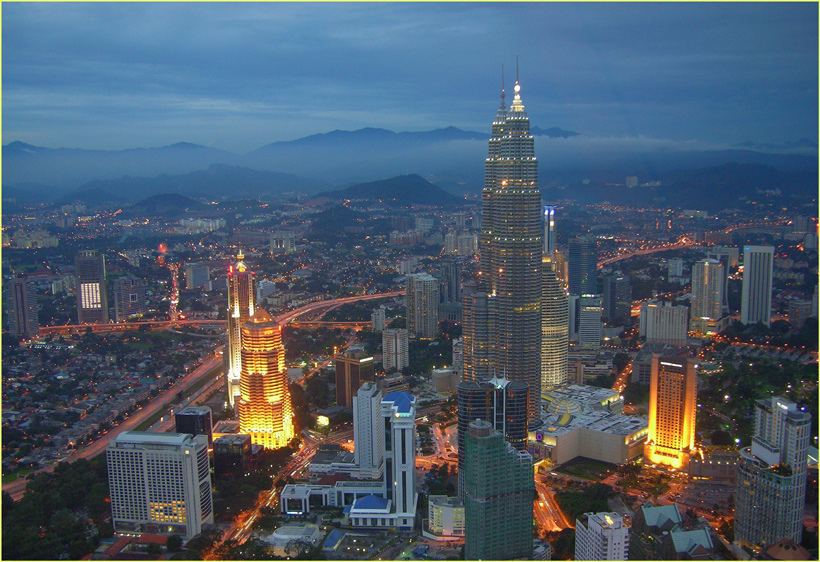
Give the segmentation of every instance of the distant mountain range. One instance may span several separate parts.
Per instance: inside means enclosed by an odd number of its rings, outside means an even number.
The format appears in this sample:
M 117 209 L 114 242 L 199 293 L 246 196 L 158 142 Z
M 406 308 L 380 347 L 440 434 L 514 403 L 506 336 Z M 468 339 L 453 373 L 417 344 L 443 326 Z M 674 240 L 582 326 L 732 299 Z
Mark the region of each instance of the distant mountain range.
M 360 200 L 379 201 L 391 207 L 406 206 L 412 205 L 445 206 L 457 204 L 463 201 L 446 192 L 434 184 L 415 174 L 411 174 L 382 180 L 355 185 L 342 190 L 320 193 L 315 197 L 336 200 Z
M 350 131 L 333 131 L 289 141 L 272 143 L 242 156 L 186 142 L 162 147 L 116 151 L 42 148 L 15 141 L 3 146 L 3 200 L 8 203 L 52 202 L 74 197 L 106 198 L 111 201 L 134 201 L 162 193 L 175 193 L 193 198 L 216 200 L 247 198 L 273 199 L 288 191 L 311 195 L 328 192 L 335 187 L 354 186 L 412 174 L 432 180 L 437 187 L 457 197 L 481 191 L 489 134 L 450 127 L 422 132 L 395 132 L 374 127 Z M 801 186 L 818 171 L 817 144 L 805 139 L 780 145 L 752 143 L 728 150 L 673 150 L 669 144 L 655 143 L 642 139 L 599 139 L 555 127 L 544 129 L 533 127 L 541 186 L 574 184 L 584 179 L 621 184 L 627 175 L 637 175 L 641 182 L 661 180 L 681 170 L 716 168 L 730 163 L 768 166 L 786 182 L 797 181 Z M 588 189 L 579 188 L 578 197 L 583 198 Z M 388 193 L 382 197 L 399 200 Z

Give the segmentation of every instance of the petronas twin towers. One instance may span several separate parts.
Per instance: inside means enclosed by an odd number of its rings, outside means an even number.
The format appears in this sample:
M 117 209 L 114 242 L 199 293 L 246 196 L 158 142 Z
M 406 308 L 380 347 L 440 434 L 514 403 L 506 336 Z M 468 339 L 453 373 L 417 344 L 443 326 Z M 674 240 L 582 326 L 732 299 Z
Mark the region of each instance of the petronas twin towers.
M 543 248 L 543 217 L 533 137 L 530 133 L 530 123 L 520 96 L 521 86 L 516 78 L 514 100 L 508 110 L 505 104 L 505 94 L 502 88 L 500 107 L 493 123 L 488 155 L 485 165 L 485 186 L 482 193 L 483 218 L 482 223 L 479 282 L 465 287 L 464 332 L 464 358 L 465 380 L 484 380 L 494 375 L 527 383 L 530 388 L 528 415 L 531 424 L 539 419 L 540 389 L 565 382 L 567 378 L 567 299 L 552 270 L 551 257 Z

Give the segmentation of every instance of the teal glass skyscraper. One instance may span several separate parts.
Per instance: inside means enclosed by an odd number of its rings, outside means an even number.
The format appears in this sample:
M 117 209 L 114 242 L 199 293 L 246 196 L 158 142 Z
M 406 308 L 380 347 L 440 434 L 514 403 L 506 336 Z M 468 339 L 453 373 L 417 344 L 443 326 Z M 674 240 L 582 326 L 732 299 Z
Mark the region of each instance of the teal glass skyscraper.
M 465 474 L 465 559 L 473 560 L 528 559 L 532 557 L 533 545 L 533 513 L 534 481 L 531 455 L 527 452 L 517 450 L 506 442 L 503 434 L 495 430 L 489 421 L 477 420 L 470 424 L 466 437 L 464 470 Z

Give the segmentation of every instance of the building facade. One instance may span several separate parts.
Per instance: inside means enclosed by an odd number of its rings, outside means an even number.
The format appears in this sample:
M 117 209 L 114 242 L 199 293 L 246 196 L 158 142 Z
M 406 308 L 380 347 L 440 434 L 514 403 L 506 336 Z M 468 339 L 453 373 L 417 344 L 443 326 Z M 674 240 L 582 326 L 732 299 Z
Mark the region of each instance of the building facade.
M 585 295 L 580 296 L 578 304 L 579 308 L 578 337 L 578 342 L 581 348 L 596 351 L 600 350 L 603 334 L 602 311 L 603 313 L 602 300 L 602 295 Z
M 254 444 L 273 449 L 286 446 L 294 436 L 293 418 L 281 335 L 282 327 L 275 322 L 265 310 L 259 309 L 241 327 L 241 354 L 240 395 L 237 405 L 241 433 L 250 434 Z
M 114 300 L 115 322 L 122 322 L 133 316 L 142 316 L 146 311 L 146 281 L 132 276 L 126 276 L 114 280 Z
M 212 412 L 210 407 L 204 406 L 189 406 L 174 414 L 175 424 L 175 431 L 178 433 L 194 435 L 205 435 L 208 440 L 208 444 L 209 448 L 213 448 L 213 435 Z
M 556 276 L 554 265 L 551 260 L 552 252 L 549 252 L 545 244 L 542 287 L 542 318 L 541 333 L 542 337 L 541 370 L 541 388 L 545 390 L 567 382 L 568 322 L 568 316 L 569 312 L 567 296 Z
M 465 490 L 464 480 L 466 473 L 465 469 L 466 439 L 470 423 L 479 419 L 490 422 L 495 430 L 505 436 L 506 441 L 519 451 L 526 450 L 528 431 L 528 427 L 526 414 L 529 401 L 534 398 L 530 396 L 528 386 L 523 382 L 494 378 L 484 381 L 466 381 L 459 384 L 457 393 L 458 415 L 458 495 L 463 501 Z
M 406 275 L 407 326 L 409 338 L 435 339 L 438 328 L 438 309 L 440 297 L 439 292 L 439 281 L 434 277 L 426 273 Z
M 36 301 L 36 296 L 33 283 L 22 277 L 16 277 L 5 282 L 5 286 L 9 331 L 12 336 L 20 336 L 30 338 L 36 337 L 39 333 L 38 307 Z
M 354 461 L 361 473 L 369 473 L 369 477 L 378 478 L 382 475 L 384 456 L 384 426 L 381 409 L 382 394 L 374 382 L 364 382 L 353 397 L 354 433 Z
M 682 347 L 687 344 L 689 308 L 684 306 L 672 306 L 670 302 L 645 301 L 641 305 L 639 329 L 640 327 L 640 336 L 645 337 L 647 342 L 660 342 Z
M 760 322 L 769 327 L 771 319 L 772 286 L 773 274 L 774 250 L 773 246 L 744 246 L 744 265 L 741 300 L 741 323 L 750 324 Z
M 736 499 L 735 534 L 738 545 L 759 549 L 772 545 L 783 539 L 793 539 L 798 545 L 802 539 L 804 509 L 805 505 L 808 451 L 811 440 L 811 415 L 797 407 L 795 403 L 779 396 L 756 401 L 755 406 L 755 432 L 751 446 L 741 449 L 737 466 L 738 476 Z
M 395 329 L 385 329 L 382 333 L 382 342 L 383 354 L 382 358 L 383 368 L 387 373 L 394 370 L 400 371 L 409 365 L 409 339 L 408 330 L 401 328 Z
M 373 357 L 366 357 L 363 350 L 352 348 L 334 358 L 335 362 L 336 398 L 337 405 L 347 408 L 352 408 L 354 396 L 364 382 L 372 382 L 374 378 L 374 366 Z
M 569 279 L 569 293 L 573 295 L 594 294 L 598 293 L 597 286 L 597 241 L 593 235 L 585 235 L 572 238 L 569 241 L 568 261 Z
M 702 318 L 717 319 L 723 317 L 724 286 L 726 274 L 722 263 L 713 259 L 705 259 L 694 263 L 692 270 L 692 293 L 690 317 L 695 318 Z
M 697 394 L 697 377 L 694 358 L 675 356 L 668 358 L 655 353 L 652 360 L 652 371 L 650 383 L 649 410 L 649 432 L 645 455 L 650 462 L 681 468 L 687 466 L 689 453 L 694 449 Z
M 603 292 L 603 318 L 608 321 L 620 320 L 624 321 L 629 319 L 631 314 L 632 297 L 631 284 L 629 276 L 619 274 L 615 274 L 604 277 Z
M 514 100 L 509 109 L 505 105 L 503 89 L 500 108 L 493 123 L 487 158 L 485 162 L 485 184 L 482 194 L 483 217 L 480 244 L 480 262 L 479 291 L 474 298 L 486 293 L 486 301 L 473 303 L 470 312 L 475 316 L 468 321 L 468 306 L 465 301 L 465 375 L 469 381 L 484 376 L 504 376 L 527 384 L 535 397 L 540 394 L 541 372 L 541 302 L 543 213 L 533 137 L 530 133 L 530 123 L 520 95 L 521 86 L 516 79 Z M 485 370 L 481 364 L 480 349 L 495 349 Z M 532 422 L 537 421 L 537 400 L 532 400 L 528 414 Z M 468 352 L 467 345 L 477 346 Z
M 203 525 L 214 523 L 207 437 L 182 434 L 169 434 L 127 431 L 114 438 L 106 451 L 109 479 L 112 523 L 116 532 L 126 533 L 179 534 L 188 539 L 201 532 Z
M 75 258 L 76 291 L 78 320 L 78 324 L 91 323 L 108 323 L 109 317 L 107 290 L 107 282 L 104 256 L 93 250 L 80 251 Z
M 237 264 L 229 266 L 228 277 L 228 309 L 227 313 L 228 327 L 227 364 L 228 396 L 230 405 L 235 408 L 240 393 L 240 381 L 242 369 L 242 351 L 241 326 L 254 315 L 256 290 L 254 272 L 250 271 L 244 261 L 244 254 L 240 249 Z
M 507 443 L 503 435 L 494 429 L 489 421 L 477 420 L 470 423 L 465 442 L 465 536 L 465 559 L 472 560 L 530 559 L 533 551 L 533 501 L 535 488 L 533 475 L 532 458 L 529 453 L 517 450 Z
M 630 528 L 626 526 L 622 515 L 610 512 L 594 513 L 590 512 L 582 515 L 576 522 L 575 560 L 610 560 L 623 561 L 628 559 L 629 543 L 629 532 Z

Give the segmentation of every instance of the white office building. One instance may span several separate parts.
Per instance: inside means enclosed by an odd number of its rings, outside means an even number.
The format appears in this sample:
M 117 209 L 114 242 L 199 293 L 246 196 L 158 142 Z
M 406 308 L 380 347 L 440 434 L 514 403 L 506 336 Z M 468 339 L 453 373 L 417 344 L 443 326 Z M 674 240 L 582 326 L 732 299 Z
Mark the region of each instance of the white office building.
M 640 336 L 645 337 L 647 342 L 657 341 L 677 346 L 685 346 L 687 342 L 687 334 L 689 315 L 689 308 L 684 306 L 672 306 L 670 302 L 664 303 L 653 301 L 646 301 L 641 304 L 640 319 Z
M 582 348 L 596 351 L 600 349 L 603 332 L 602 313 L 603 315 L 602 295 L 581 295 L 579 302 L 579 316 L 578 339 L 579 344 Z
M 212 505 L 210 470 L 208 454 L 208 439 L 206 435 L 173 434 L 126 431 L 115 438 L 106 450 L 113 526 L 116 532 L 125 533 L 179 534 L 189 539 L 201 532 L 203 524 L 212 524 L 214 520 Z
M 386 315 L 384 305 L 373 311 L 371 315 L 371 327 L 373 331 L 377 332 L 381 332 L 385 329 Z
M 760 322 L 769 327 L 771 319 L 772 285 L 773 273 L 774 248 L 770 246 L 744 246 L 744 255 L 741 309 L 741 323 L 746 324 L 752 324 Z
M 394 370 L 400 371 L 409 365 L 409 337 L 407 329 L 385 329 L 382 333 L 383 355 L 382 359 L 383 369 L 387 372 Z
M 384 430 L 381 415 L 381 407 L 382 395 L 375 383 L 366 382 L 359 389 L 353 398 L 354 432 L 354 461 L 359 470 L 360 477 L 378 478 L 382 475 L 384 451 Z
M 623 517 L 616 513 L 586 513 L 576 520 L 575 560 L 627 560 L 629 547 L 629 527 L 625 526 Z

